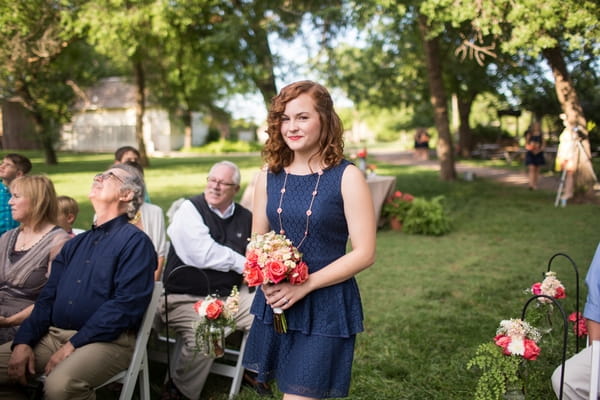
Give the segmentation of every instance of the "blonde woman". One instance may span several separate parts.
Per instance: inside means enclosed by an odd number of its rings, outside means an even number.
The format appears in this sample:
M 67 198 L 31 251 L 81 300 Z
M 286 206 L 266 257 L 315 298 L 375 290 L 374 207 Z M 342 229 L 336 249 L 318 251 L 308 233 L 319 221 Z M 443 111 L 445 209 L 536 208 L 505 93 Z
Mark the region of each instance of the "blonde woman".
M 58 210 L 57 199 L 53 183 L 46 176 L 23 176 L 14 180 L 10 186 L 11 197 L 9 203 L 13 219 L 19 222 L 20 226 L 4 233 L 0 238 L 0 345 L 13 339 L 15 333 L 22 321 L 30 315 L 34 303 L 49 276 L 51 263 L 64 244 L 70 237 L 61 227 L 57 226 L 57 214 Z

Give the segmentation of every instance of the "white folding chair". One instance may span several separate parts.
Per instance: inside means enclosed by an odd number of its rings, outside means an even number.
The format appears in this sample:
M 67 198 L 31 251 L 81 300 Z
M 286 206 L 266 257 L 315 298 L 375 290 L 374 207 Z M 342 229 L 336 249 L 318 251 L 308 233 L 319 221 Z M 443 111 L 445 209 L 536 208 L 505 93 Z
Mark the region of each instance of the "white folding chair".
M 229 393 L 229 398 L 232 398 L 238 394 L 241 386 L 244 371 L 242 360 L 248 335 L 248 331 L 243 331 L 241 343 L 239 349 L 228 347 L 225 348 L 225 354 L 223 358 L 215 359 L 211 367 L 210 372 L 211 373 L 231 378 L 232 382 Z M 196 283 L 199 290 L 204 290 L 210 292 L 210 286 L 205 273 L 202 269 L 189 265 L 181 265 L 171 271 L 165 280 L 166 287 L 164 292 L 165 298 L 165 309 L 168 310 L 168 301 L 169 290 L 171 283 L 176 286 L 181 279 L 192 280 Z M 169 379 L 171 372 L 170 368 L 177 364 L 177 358 L 181 353 L 184 340 L 179 336 L 175 339 L 169 337 L 168 312 L 167 310 L 165 321 L 166 323 L 166 336 L 158 335 L 159 340 L 167 342 L 166 362 L 168 370 L 167 379 Z M 230 328 L 226 328 L 225 334 L 228 336 L 233 333 Z M 202 289 L 202 284 L 207 286 Z
M 243 378 L 244 370 L 242 363 L 243 356 L 249 332 L 247 331 L 242 331 L 242 339 L 239 349 L 228 347 L 225 348 L 225 355 L 221 358 L 216 358 L 213 362 L 209 373 L 231 378 L 232 381 L 229 392 L 229 399 L 233 398 L 239 393 Z M 176 365 L 178 356 L 181 352 L 185 341 L 178 335 L 172 352 L 173 356 L 173 364 Z M 226 332 L 227 337 L 232 332 L 230 328 L 226 328 Z
M 149 380 L 149 372 L 148 365 L 147 346 L 159 299 L 163 291 L 163 283 L 156 281 L 151 299 L 143 318 L 141 325 L 138 331 L 134 350 L 129 367 L 125 370 L 117 374 L 103 384 L 95 388 L 95 390 L 114 382 L 122 383 L 122 387 L 119 400 L 131 400 L 138 378 L 140 382 L 140 400 L 151 400 Z
M 594 340 L 591 345 L 592 349 L 591 362 L 590 382 L 589 399 L 592 400 L 597 400 L 598 397 L 600 377 L 600 340 Z

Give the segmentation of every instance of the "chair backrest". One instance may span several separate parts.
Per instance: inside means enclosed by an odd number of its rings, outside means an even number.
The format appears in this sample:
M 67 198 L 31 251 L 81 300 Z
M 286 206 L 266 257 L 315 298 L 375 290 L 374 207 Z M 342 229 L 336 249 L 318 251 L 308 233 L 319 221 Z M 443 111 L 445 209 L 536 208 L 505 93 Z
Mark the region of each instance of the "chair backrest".
M 195 266 L 185 264 L 176 267 L 169 271 L 165 271 L 167 276 L 163 279 L 166 294 L 177 293 L 191 294 L 193 295 L 204 296 L 211 292 L 210 283 L 206 272 L 202 269 Z M 194 282 L 195 291 L 190 292 L 189 290 L 186 291 L 181 288 L 188 288 L 190 282 Z
M 147 353 L 147 346 L 157 308 L 158 302 L 163 290 L 163 283 L 157 280 L 154 285 L 152 296 L 145 313 L 141 324 L 137 334 L 135 348 L 128 369 L 121 372 L 102 385 L 96 388 L 97 389 L 113 382 L 119 382 L 123 384 L 120 397 L 120 400 L 131 399 L 139 376 L 142 375 L 141 390 L 141 399 L 150 399 Z
M 590 379 L 590 384 L 589 399 L 597 400 L 598 397 L 600 377 L 600 340 L 594 340 L 591 345 L 592 349 Z

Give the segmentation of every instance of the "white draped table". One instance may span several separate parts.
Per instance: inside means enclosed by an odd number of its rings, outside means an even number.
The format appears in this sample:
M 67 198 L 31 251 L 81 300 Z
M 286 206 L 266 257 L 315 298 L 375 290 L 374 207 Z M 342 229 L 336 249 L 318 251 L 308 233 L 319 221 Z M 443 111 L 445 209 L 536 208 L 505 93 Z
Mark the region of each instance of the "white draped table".
M 367 181 L 371 192 L 376 219 L 378 222 L 378 226 L 382 226 L 385 222 L 381 217 L 382 208 L 387 198 L 395 193 L 396 179 L 394 176 L 385 176 L 375 175 L 373 176 L 368 176 Z

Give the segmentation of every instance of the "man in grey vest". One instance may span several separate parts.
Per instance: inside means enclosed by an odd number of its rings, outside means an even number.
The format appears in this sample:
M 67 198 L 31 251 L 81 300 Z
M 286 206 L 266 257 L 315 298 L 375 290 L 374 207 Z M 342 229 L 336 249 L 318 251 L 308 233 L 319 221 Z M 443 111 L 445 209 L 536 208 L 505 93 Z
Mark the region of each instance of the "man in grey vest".
M 252 316 L 249 311 L 254 295 L 243 282 L 242 274 L 245 261 L 245 251 L 251 232 L 252 217 L 249 211 L 232 200 L 240 188 L 240 170 L 233 162 L 222 161 L 213 165 L 208 175 L 205 191 L 201 194 L 184 201 L 175 213 L 167 230 L 171 243 L 164 274 L 165 284 L 171 271 L 182 264 L 192 265 L 203 270 L 208 282 L 198 282 L 194 279 L 180 279 L 169 287 L 168 304 L 168 326 L 184 339 L 184 346 L 165 389 L 162 398 L 177 399 L 188 398 L 193 400 L 199 398 L 213 361 L 213 359 L 196 352 L 193 324 L 199 318 L 192 305 L 209 294 L 217 294 L 223 297 L 228 296 L 234 284 L 238 287 L 240 294 L 239 310 L 235 318 L 237 329 L 249 329 L 252 322 Z M 165 303 L 161 300 L 160 315 L 165 321 Z

